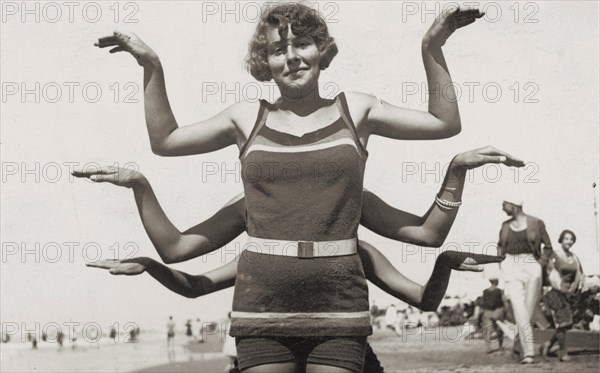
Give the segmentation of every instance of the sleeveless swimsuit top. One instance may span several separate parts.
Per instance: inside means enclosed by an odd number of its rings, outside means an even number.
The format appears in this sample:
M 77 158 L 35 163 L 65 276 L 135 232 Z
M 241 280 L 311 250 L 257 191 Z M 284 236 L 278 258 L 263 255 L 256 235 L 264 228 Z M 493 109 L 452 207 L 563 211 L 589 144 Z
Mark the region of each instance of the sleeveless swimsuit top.
M 575 280 L 576 275 L 579 268 L 579 262 L 573 255 L 572 260 L 574 261 L 570 262 L 568 260 L 561 257 L 557 258 L 555 262 L 555 266 L 559 273 L 562 279 L 561 284 L 561 288 L 569 288 Z
M 277 131 L 265 125 L 271 105 L 262 99 L 257 122 L 240 154 L 246 209 L 248 235 L 255 237 L 295 241 L 323 241 L 355 238 L 361 216 L 364 169 L 368 153 L 359 140 L 348 110 L 345 97 L 343 92 L 336 97 L 335 103 L 340 113 L 340 117 L 324 128 L 298 136 Z
M 271 105 L 262 99 L 256 124 L 240 154 L 245 195 L 247 230 L 249 236 L 267 239 L 294 241 L 326 241 L 356 238 L 362 207 L 363 177 L 367 153 L 359 140 L 350 116 L 344 94 L 340 93 L 334 101 L 341 115 L 337 120 L 321 129 L 299 136 L 278 131 L 265 124 Z M 330 257 L 302 258 L 261 253 L 245 250 L 239 260 L 233 303 L 232 322 L 230 334 L 237 337 L 279 336 L 294 337 L 342 336 L 366 336 L 372 333 L 369 310 L 368 289 L 359 254 Z

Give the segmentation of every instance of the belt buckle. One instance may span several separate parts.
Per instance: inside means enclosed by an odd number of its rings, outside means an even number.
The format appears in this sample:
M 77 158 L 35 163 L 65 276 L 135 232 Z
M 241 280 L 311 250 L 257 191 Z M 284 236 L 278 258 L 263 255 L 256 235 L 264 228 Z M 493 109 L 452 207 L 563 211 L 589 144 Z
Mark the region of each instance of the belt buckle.
M 313 258 L 314 256 L 314 242 L 312 241 L 298 241 L 298 257 L 301 258 Z

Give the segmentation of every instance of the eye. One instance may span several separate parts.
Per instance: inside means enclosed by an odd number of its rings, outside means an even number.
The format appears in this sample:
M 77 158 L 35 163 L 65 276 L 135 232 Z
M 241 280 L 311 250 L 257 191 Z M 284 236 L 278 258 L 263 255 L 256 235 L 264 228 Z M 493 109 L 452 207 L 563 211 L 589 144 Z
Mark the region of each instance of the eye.
M 296 42 L 296 46 L 301 48 L 305 48 L 309 46 L 310 44 L 309 42 L 305 41 L 301 41 L 297 43 Z
M 271 54 L 276 55 L 280 55 L 284 53 L 284 48 L 282 47 L 276 47 L 272 49 L 271 50 Z

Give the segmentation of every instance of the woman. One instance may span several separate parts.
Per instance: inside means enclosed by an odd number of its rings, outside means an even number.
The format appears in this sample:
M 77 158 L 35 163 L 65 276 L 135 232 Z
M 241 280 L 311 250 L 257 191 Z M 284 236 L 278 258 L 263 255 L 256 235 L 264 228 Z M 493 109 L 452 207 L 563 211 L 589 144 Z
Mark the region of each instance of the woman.
M 236 197 L 222 209 L 206 221 L 182 233 L 177 230 L 166 216 L 154 194 L 149 183 L 141 172 L 111 167 L 98 170 L 75 171 L 74 175 L 78 177 L 88 177 L 97 182 L 107 182 L 132 188 L 143 224 L 162 259 L 169 263 L 180 262 L 215 250 L 231 241 L 245 230 L 245 202 L 243 196 Z M 418 242 L 439 246 L 444 240 L 453 222 L 447 215 L 439 216 L 433 211 L 440 206 L 434 204 L 424 217 L 418 217 L 393 208 L 368 191 L 364 191 L 361 223 L 379 233 L 388 237 L 409 242 Z M 467 258 L 472 257 L 465 253 L 462 257 L 454 257 L 448 252 L 439 257 L 429 284 L 433 287 L 443 286 L 441 292 L 419 288 L 406 288 L 403 278 L 395 271 L 388 272 L 385 268 L 390 266 L 378 252 L 372 255 L 376 258 L 381 256 L 380 262 L 385 263 L 379 269 L 374 266 L 379 261 L 366 257 L 363 249 L 359 253 L 366 273 L 378 273 L 369 278 L 372 282 L 398 297 L 425 310 L 435 310 L 442 298 L 452 269 L 479 270 L 477 266 L 469 265 Z M 482 148 L 460 154 L 454 157 L 450 165 L 450 173 L 455 172 L 465 174 L 467 169 L 482 165 L 491 161 L 499 162 L 501 158 L 489 154 L 501 154 L 496 149 Z M 481 264 L 491 261 L 499 261 L 501 257 L 478 256 L 476 261 Z M 428 231 L 444 233 L 433 241 L 427 241 Z M 232 286 L 234 280 L 216 279 L 212 283 L 220 283 Z M 462 195 L 463 184 L 459 184 L 457 189 L 452 192 L 458 196 Z M 215 285 L 197 285 L 193 288 L 202 289 L 206 286 L 216 291 Z M 446 177 L 440 192 L 447 190 L 449 181 Z M 411 292 L 413 298 L 406 298 L 402 293 Z M 517 164 L 517 160 L 511 158 L 504 162 Z M 199 289 L 201 295 L 206 292 Z
M 320 70 L 328 67 L 338 50 L 323 20 L 312 9 L 299 4 L 283 4 L 271 8 L 259 22 L 249 50 L 248 65 L 251 74 L 260 81 L 274 79 L 282 96 L 274 103 L 236 103 L 211 119 L 185 127 L 178 127 L 167 99 L 162 68 L 157 55 L 134 35 L 117 34 L 98 40 L 98 47 L 117 46 L 110 52 L 129 51 L 144 68 L 146 121 L 153 151 L 164 156 L 199 154 L 236 144 L 240 150 L 249 240 L 246 255 L 251 259 L 240 263 L 234 298 L 231 335 L 236 336 L 241 369 L 250 372 L 295 372 L 298 347 L 313 346 L 307 367 L 308 372 L 329 370 L 361 372 L 367 336 L 371 331 L 368 314 L 367 288 L 357 252 L 357 232 L 362 204 L 362 184 L 367 153 L 366 146 L 371 133 L 401 139 L 433 139 L 453 136 L 460 131 L 460 120 L 454 91 L 444 91 L 448 100 L 430 100 L 428 113 L 402 109 L 361 93 L 340 94 L 334 101 L 320 97 L 318 81 Z M 457 11 L 440 16 L 424 37 L 422 52 L 429 85 L 436 87 L 431 94 L 438 94 L 452 83 L 440 48 L 455 29 L 471 23 L 483 15 L 477 10 Z M 453 216 L 459 203 L 452 193 L 457 187 L 453 184 L 437 200 L 439 207 L 432 208 L 431 215 Z M 287 165 L 297 166 L 299 177 L 289 184 L 284 171 Z M 464 176 L 455 178 L 454 184 L 464 183 Z M 326 166 L 333 165 L 336 172 L 332 176 Z M 425 235 L 429 241 L 435 239 L 435 235 Z M 275 250 L 264 253 L 274 244 Z
M 542 279 L 542 268 L 546 266 L 552 253 L 551 243 L 543 220 L 524 214 L 522 207 L 522 202 L 516 198 L 508 198 L 503 203 L 503 211 L 512 218 L 502 224 L 498 246 L 498 255 L 506 255 L 507 259 L 501 264 L 505 283 L 505 294 L 511 304 L 518 330 L 518 341 L 516 338 L 513 350 L 517 350 L 519 341 L 524 355 L 520 363 L 527 364 L 534 363 L 533 329 L 532 318 L 541 295 Z
M 571 304 L 577 305 L 577 293 L 581 284 L 582 268 L 578 257 L 570 250 L 576 241 L 576 236 L 571 230 L 563 230 L 560 235 L 558 240 L 563 250 L 554 252 L 548 267 L 550 272 L 549 277 L 551 289 L 544 294 L 543 299 L 546 306 L 552 311 L 555 327 L 555 332 L 550 341 L 545 342 L 540 349 L 542 355 L 547 356 L 553 345 L 558 342 L 560 348 L 558 354 L 560 361 L 570 361 L 566 346 L 566 332 L 573 326 L 573 316 Z M 558 278 L 552 275 L 556 274 Z

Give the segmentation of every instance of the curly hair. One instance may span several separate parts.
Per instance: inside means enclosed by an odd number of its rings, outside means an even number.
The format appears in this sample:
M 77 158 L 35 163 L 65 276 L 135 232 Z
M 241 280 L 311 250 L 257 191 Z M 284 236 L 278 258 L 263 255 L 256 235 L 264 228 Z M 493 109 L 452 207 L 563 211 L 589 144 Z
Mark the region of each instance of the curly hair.
M 288 3 L 277 5 L 265 11 L 257 25 L 255 32 L 250 42 L 247 56 L 245 61 L 247 69 L 253 77 L 259 81 L 268 81 L 273 78 L 267 61 L 268 55 L 267 51 L 268 41 L 266 36 L 267 30 L 277 28 L 279 35 L 283 38 L 287 38 L 288 25 L 291 25 L 292 33 L 297 37 L 309 36 L 315 41 L 321 56 L 320 69 L 324 70 L 328 67 L 338 51 L 334 38 L 330 36 L 325 21 L 315 10 L 305 5 L 296 3 Z
M 566 229 L 562 231 L 559 237 L 558 242 L 561 243 L 565 237 L 565 235 L 569 234 L 571 235 L 573 240 L 573 245 L 576 241 L 576 236 L 574 232 L 570 230 Z

